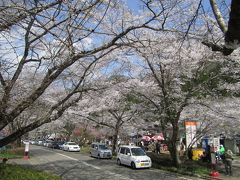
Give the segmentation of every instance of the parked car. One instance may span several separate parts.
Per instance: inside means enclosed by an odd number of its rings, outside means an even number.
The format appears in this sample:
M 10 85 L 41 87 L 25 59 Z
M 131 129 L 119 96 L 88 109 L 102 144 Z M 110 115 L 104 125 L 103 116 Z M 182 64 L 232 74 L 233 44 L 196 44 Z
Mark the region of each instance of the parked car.
M 28 141 L 31 142 L 29 143 L 33 145 L 37 144 L 37 141 L 33 140 Z
M 59 149 L 63 150 L 63 145 L 66 143 L 63 141 L 61 141 L 58 143 Z
M 91 145 L 90 154 L 92 157 L 103 158 L 112 158 L 112 151 L 108 148 L 106 144 L 100 143 L 92 143 Z
M 117 160 L 117 164 L 119 165 L 123 164 L 129 166 L 131 166 L 133 169 L 138 168 L 149 168 L 152 166 L 152 162 L 150 157 L 148 157 L 141 147 L 135 146 L 120 146 L 119 151 L 118 149 Z
M 44 140 L 43 146 L 47 147 L 51 147 L 51 145 L 53 142 L 53 140 L 46 140 L 45 142 Z
M 56 149 L 62 149 L 64 142 L 62 141 L 56 141 L 52 143 L 51 148 Z
M 79 152 L 80 150 L 79 144 L 78 146 L 75 142 L 67 142 L 63 144 L 63 150 L 68 151 L 75 151 Z
M 29 143 L 30 145 L 30 141 L 28 140 L 21 140 L 23 144 L 25 144 Z
M 46 147 L 47 145 L 47 141 L 45 139 L 42 144 L 42 145 Z
M 54 141 L 50 142 L 51 141 L 47 142 L 47 145 L 45 145 L 49 148 L 53 148 Z
M 44 140 L 43 142 L 43 140 L 38 140 L 37 146 L 38 145 L 43 145 Z

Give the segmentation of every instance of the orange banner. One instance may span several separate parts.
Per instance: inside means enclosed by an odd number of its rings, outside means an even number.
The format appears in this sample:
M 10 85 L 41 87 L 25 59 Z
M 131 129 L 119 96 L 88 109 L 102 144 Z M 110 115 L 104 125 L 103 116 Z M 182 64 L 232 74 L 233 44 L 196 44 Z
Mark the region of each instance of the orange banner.
M 185 126 L 196 126 L 197 124 L 197 122 L 195 121 L 185 121 Z

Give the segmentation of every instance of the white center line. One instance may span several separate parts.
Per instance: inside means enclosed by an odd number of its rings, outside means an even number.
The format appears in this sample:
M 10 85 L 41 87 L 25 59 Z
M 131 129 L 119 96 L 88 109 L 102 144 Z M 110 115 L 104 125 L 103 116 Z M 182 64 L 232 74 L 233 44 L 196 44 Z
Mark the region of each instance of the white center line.
M 75 158 L 73 158 L 69 156 L 68 156 L 60 153 L 54 152 L 59 155 L 67 158 L 72 160 L 80 162 L 87 166 L 94 167 L 92 168 L 100 170 L 101 168 L 97 166 L 90 164 L 84 161 L 79 160 Z M 43 149 L 44 151 L 53 152 L 55 151 L 46 150 L 48 149 Z
M 97 166 L 90 164 L 84 161 L 79 161 L 82 163 L 86 165 L 87 166 L 94 167 L 92 168 L 100 170 L 101 168 Z
M 57 154 L 72 160 L 78 161 L 78 159 L 74 158 L 71 157 L 60 153 L 55 153 Z

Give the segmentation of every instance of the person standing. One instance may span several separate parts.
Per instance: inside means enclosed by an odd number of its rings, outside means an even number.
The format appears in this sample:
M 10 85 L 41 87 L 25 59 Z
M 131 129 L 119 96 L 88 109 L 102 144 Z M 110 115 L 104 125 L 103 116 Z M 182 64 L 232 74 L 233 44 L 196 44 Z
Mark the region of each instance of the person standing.
M 225 158 L 225 149 L 223 145 L 220 145 L 219 154 L 220 157 L 223 161 Z
M 206 150 L 206 156 L 207 162 L 209 162 L 210 164 L 211 160 L 211 146 L 209 145 L 207 145 Z
M 145 152 L 144 142 L 142 140 L 139 145 Z
M 224 163 L 225 161 L 224 165 L 225 164 L 226 175 L 230 175 L 231 177 L 232 173 L 232 168 L 233 154 L 231 150 L 229 148 L 225 154 L 225 158 Z
M 161 146 L 159 141 L 157 141 L 156 144 L 156 150 L 157 154 L 160 154 L 160 146 Z
M 210 148 L 210 152 L 211 162 L 210 160 L 212 168 L 214 170 L 216 170 L 216 166 L 217 162 L 216 153 L 214 145 L 212 144 Z
M 155 152 L 155 146 L 153 142 L 150 142 L 148 146 L 148 150 L 152 152 Z
M 192 153 L 193 149 L 192 146 L 188 148 L 188 159 L 191 160 L 192 160 L 193 152 Z

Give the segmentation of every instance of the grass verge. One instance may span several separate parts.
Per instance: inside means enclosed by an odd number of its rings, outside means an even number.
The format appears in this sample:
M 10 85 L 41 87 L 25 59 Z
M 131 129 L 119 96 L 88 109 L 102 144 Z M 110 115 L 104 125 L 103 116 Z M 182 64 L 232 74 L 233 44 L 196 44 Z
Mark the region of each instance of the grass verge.
M 148 153 L 148 154 L 151 158 L 153 163 L 153 167 L 159 169 L 165 170 L 168 171 L 185 175 L 209 176 L 207 175 L 209 175 L 211 168 L 209 168 L 207 164 L 203 164 L 199 162 L 195 161 L 186 161 L 178 168 L 174 167 L 170 159 L 170 156 L 167 154 L 162 154 L 158 155 L 154 153 Z
M 61 178 L 57 176 L 35 170 L 22 167 L 17 165 L 5 164 L 0 164 L 0 175 L 1 179 L 12 180 L 61 180 Z
M 13 159 L 11 158 L 22 158 L 24 153 L 24 149 L 25 148 L 21 147 L 20 148 L 8 149 L 0 152 L 0 156 L 1 160 L 3 158 Z

